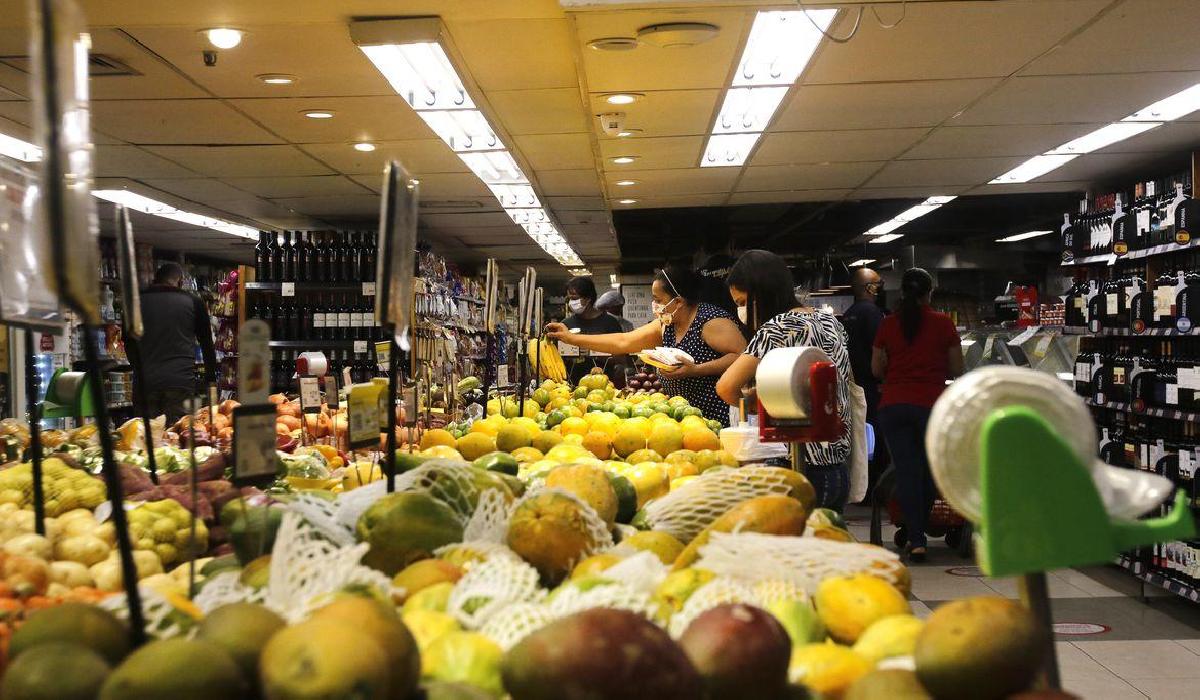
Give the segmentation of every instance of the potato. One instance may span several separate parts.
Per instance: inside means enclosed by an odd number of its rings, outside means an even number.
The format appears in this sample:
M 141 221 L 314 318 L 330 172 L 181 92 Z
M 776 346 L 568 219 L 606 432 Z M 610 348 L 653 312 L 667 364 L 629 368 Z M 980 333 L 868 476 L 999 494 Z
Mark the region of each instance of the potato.
M 7 554 L 31 557 L 44 560 L 51 559 L 53 549 L 50 542 L 46 537 L 32 533 L 25 533 L 11 539 L 4 544 L 4 550 Z
M 89 566 L 99 563 L 107 558 L 111 548 L 106 542 L 91 534 L 85 534 L 66 538 L 59 542 L 55 549 L 55 553 L 58 559 L 74 562 L 78 562 L 84 565 Z
M 69 588 L 82 587 L 89 587 L 93 585 L 93 580 L 87 566 L 75 561 L 56 561 L 49 564 L 50 579 L 52 583 L 63 585 Z

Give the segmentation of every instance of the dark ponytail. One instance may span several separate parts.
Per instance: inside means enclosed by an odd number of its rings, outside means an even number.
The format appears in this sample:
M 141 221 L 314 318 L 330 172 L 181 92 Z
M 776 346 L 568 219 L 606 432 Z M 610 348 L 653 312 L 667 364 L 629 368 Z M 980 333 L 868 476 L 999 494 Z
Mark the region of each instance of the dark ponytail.
M 922 309 L 922 301 L 933 289 L 933 278 L 927 271 L 921 268 L 911 268 L 904 273 L 901 284 L 901 303 L 899 313 L 899 319 L 903 335 L 909 344 L 913 342 L 920 329 L 923 316 Z

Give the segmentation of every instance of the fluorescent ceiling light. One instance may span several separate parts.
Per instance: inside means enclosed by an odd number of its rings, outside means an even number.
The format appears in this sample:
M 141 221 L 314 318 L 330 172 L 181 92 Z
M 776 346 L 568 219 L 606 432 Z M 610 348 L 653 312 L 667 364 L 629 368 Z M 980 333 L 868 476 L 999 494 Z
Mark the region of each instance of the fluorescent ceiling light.
M 1026 232 L 1012 235 L 1000 239 L 996 239 L 996 242 L 1016 242 L 1042 236 L 1053 233 L 1053 230 L 1034 230 Z
M 240 30 L 229 28 L 213 28 L 205 31 L 206 36 L 209 42 L 215 47 L 219 49 L 231 49 L 237 46 L 241 43 L 244 33 Z
M 743 165 L 762 133 L 748 133 L 746 134 L 715 134 L 709 137 L 705 152 L 700 163 L 701 167 L 731 167 Z
M 1043 154 L 1030 159 L 1013 169 L 991 180 L 989 184 L 1001 184 L 1024 183 L 1041 176 L 1058 168 L 1077 157 L 1073 154 L 1067 154 L 1051 155 Z
M 638 200 L 630 198 L 626 198 L 618 200 L 618 203 L 624 205 L 631 205 L 637 203 Z
M 265 84 L 274 85 L 286 85 L 294 83 L 296 79 L 294 76 L 285 74 L 261 74 L 256 77 Z
M 258 237 L 258 230 L 248 226 L 236 224 L 219 219 L 181 210 L 164 203 L 127 190 L 93 190 L 92 195 L 100 199 L 123 205 L 128 209 L 197 226 L 211 229 L 246 238 L 253 239 Z
M 488 151 L 486 152 L 476 152 L 458 153 L 459 157 L 475 175 L 488 185 L 511 184 L 528 184 L 528 180 L 511 154 L 506 151 Z
M 736 86 L 771 85 L 791 85 L 801 75 L 823 38 L 823 32 L 829 28 L 837 14 L 837 9 L 812 10 L 762 11 L 757 14 L 732 83 Z
M 576 276 L 589 276 L 592 274 L 590 270 L 586 268 L 574 268 L 568 270 L 571 275 Z
M 42 154 L 41 149 L 33 144 L 11 136 L 0 134 L 0 155 L 4 156 L 25 162 L 35 162 L 41 160 Z
M 482 113 L 476 110 L 453 110 L 451 111 L 438 111 L 418 112 L 418 114 L 449 147 L 456 152 L 503 150 L 504 146 L 498 138 Z
M 764 131 L 787 92 L 789 88 L 785 86 L 780 87 L 734 88 L 727 91 L 724 101 L 713 127 L 713 133 L 743 133 Z
M 1169 122 L 1180 118 L 1200 109 L 1200 83 L 1145 107 L 1122 120 L 1124 122 L 1139 122 L 1143 121 L 1160 122 Z
M 489 186 L 490 190 L 500 203 L 501 207 L 505 209 L 517 209 L 540 208 L 541 204 L 532 186 L 525 184 L 502 184 Z
M 628 164 L 632 163 L 636 160 L 637 156 L 619 156 L 613 158 L 612 162 L 616 164 Z
M 617 105 L 625 105 L 634 103 L 642 97 L 640 94 L 632 93 L 615 93 L 606 96 L 605 100 L 608 104 Z
M 361 152 L 372 152 L 376 150 L 376 146 L 374 144 L 367 142 L 360 142 L 355 144 L 354 145 L 354 149 Z
M 543 208 L 529 208 L 527 209 L 507 209 L 505 210 L 513 222 L 519 225 L 538 223 L 551 223 L 549 216 Z
M 632 186 L 638 184 L 638 180 L 619 180 L 615 182 L 616 186 L 626 187 L 627 186 Z
M 874 259 L 860 259 L 853 262 L 849 263 L 848 267 L 856 267 L 865 266 L 872 263 L 877 261 Z
M 302 114 L 307 117 L 313 119 L 328 119 L 333 118 L 335 112 L 328 110 L 322 110 L 308 110 L 302 111 Z
M 1047 152 L 1047 155 L 1087 154 L 1132 137 L 1161 125 L 1157 122 L 1117 122 L 1105 126 L 1075 139 Z
M 903 237 L 903 234 L 892 233 L 890 234 L 877 236 L 868 241 L 869 243 L 876 244 L 881 244 L 888 243 Z
M 936 210 L 945 204 L 954 200 L 956 196 L 934 196 L 928 198 L 919 204 L 904 211 L 891 219 L 873 227 L 862 234 L 868 236 L 885 237 L 893 231 L 904 225 Z
M 417 43 L 359 46 L 365 55 L 372 61 L 392 86 L 415 111 L 429 110 L 473 109 L 475 106 L 442 46 L 435 42 L 421 42 Z

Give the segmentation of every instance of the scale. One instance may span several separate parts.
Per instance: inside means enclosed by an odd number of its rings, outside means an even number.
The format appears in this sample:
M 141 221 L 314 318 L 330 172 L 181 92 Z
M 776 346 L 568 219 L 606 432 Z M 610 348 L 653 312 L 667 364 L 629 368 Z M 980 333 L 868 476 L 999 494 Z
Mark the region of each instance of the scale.
M 771 349 L 760 363 L 756 371 L 756 392 L 759 438 L 761 442 L 790 443 L 791 456 L 794 468 L 802 472 L 805 455 L 801 448 L 806 443 L 836 441 L 842 434 L 842 425 L 837 404 L 837 370 L 831 359 L 819 348 L 808 346 Z
M 1165 503 L 1175 489 L 1171 480 L 1150 472 L 1111 466 L 1098 459 L 1096 430 L 1084 401 L 1053 375 L 1018 367 L 992 366 L 973 371 L 952 383 L 934 405 L 926 435 L 926 447 L 933 476 L 944 498 L 976 527 L 976 551 L 979 566 L 987 576 L 1019 576 L 1021 598 L 1046 630 L 1053 630 L 1044 571 L 1113 561 L 1121 552 L 1155 543 L 1196 537 L 1196 528 L 1185 493 L 1176 491 L 1169 514 L 1156 518 L 1138 519 Z M 1050 688 L 1060 687 L 1053 643 L 1047 645 L 1045 679 Z

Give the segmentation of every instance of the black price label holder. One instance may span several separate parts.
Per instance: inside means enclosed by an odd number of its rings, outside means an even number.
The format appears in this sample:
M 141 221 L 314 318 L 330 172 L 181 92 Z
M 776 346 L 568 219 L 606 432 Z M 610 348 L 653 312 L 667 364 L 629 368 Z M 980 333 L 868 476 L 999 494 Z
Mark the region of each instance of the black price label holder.
M 276 411 L 274 404 L 242 405 L 233 410 L 233 424 L 234 428 L 232 449 L 233 475 L 231 481 L 239 486 L 248 485 L 258 486 L 269 485 L 275 480 L 277 474 L 275 421 Z

